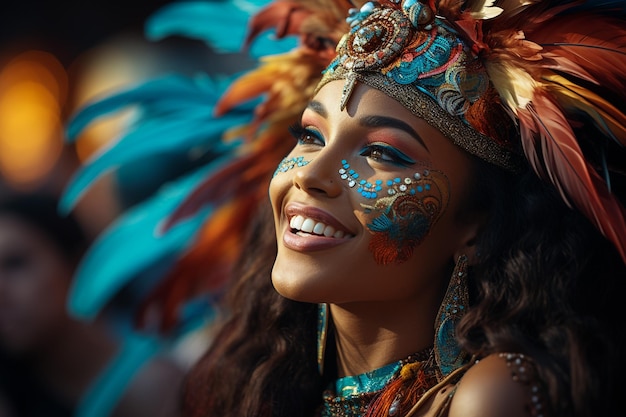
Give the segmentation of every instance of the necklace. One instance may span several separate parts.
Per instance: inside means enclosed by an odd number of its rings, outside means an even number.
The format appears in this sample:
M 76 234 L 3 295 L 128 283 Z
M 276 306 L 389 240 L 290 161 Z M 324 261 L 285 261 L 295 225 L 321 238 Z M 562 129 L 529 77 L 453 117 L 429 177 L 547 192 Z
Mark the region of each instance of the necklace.
M 321 417 L 361 417 L 365 415 L 370 405 L 388 385 L 400 379 L 405 380 L 419 378 L 428 385 L 421 390 L 420 397 L 429 388 L 436 384 L 437 380 L 434 363 L 433 348 L 429 347 L 406 358 L 369 372 L 354 376 L 348 376 L 340 378 L 323 393 L 323 406 L 321 412 Z M 396 413 L 402 399 L 402 392 L 398 392 L 395 398 L 389 407 L 389 416 Z

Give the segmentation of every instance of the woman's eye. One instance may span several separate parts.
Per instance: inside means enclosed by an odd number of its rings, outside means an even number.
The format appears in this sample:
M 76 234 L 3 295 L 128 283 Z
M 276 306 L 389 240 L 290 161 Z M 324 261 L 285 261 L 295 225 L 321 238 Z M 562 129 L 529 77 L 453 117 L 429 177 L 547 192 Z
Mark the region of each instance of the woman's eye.
M 319 133 L 313 130 L 306 128 L 299 124 L 295 124 L 297 125 L 290 126 L 289 130 L 291 134 L 298 142 L 298 144 L 309 144 L 321 146 L 325 146 L 325 141 Z
M 402 152 L 390 146 L 378 144 L 370 144 L 363 149 L 360 154 L 361 156 L 365 156 L 373 160 L 381 162 L 392 163 L 392 164 L 406 166 L 415 164 L 414 160 Z

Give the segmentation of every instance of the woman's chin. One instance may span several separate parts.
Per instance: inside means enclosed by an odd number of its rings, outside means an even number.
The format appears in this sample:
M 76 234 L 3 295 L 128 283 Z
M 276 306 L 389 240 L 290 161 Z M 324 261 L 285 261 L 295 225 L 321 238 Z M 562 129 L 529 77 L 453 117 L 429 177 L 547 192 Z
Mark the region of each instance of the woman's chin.
M 282 296 L 293 301 L 313 303 L 325 302 L 321 289 L 319 284 L 315 284 L 312 280 L 303 280 L 302 275 L 296 274 L 292 271 L 290 272 L 284 271 L 275 264 L 272 274 L 272 283 L 275 290 Z

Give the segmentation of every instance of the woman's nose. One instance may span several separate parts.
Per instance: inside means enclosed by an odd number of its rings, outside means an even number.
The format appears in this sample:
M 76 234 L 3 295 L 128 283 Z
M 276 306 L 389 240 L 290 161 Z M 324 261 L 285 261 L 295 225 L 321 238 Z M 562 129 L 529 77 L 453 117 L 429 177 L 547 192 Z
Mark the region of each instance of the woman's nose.
M 293 181 L 295 187 L 310 194 L 320 195 L 324 195 L 332 198 L 340 195 L 343 189 L 338 172 L 340 165 L 340 158 L 333 164 L 333 156 L 329 155 L 325 155 L 323 150 L 311 161 L 306 165 L 296 170 Z

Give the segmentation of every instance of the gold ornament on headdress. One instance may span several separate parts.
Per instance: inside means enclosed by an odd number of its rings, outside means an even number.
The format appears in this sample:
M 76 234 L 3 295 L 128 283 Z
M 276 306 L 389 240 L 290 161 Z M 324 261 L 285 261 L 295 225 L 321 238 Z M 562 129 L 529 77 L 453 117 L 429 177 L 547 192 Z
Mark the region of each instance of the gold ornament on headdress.
M 580 210 L 615 246 L 626 263 L 626 210 L 610 190 L 609 178 L 625 174 L 626 116 L 619 107 L 626 101 L 626 28 L 623 23 L 624 5 L 618 1 L 593 2 L 530 0 L 491 0 L 386 0 L 351 12 L 347 24 L 338 17 L 350 7 L 346 0 L 277 0 L 253 22 L 253 34 L 274 26 L 279 28 L 278 35 L 298 34 L 303 45 L 288 55 L 275 57 L 237 82 L 223 100 L 222 110 L 265 93 L 267 98 L 260 109 L 258 122 L 268 122 L 270 127 L 262 132 L 286 138 L 287 124 L 295 122 L 322 78 L 316 71 L 331 62 L 317 88 L 334 79 L 347 80 L 343 102 L 347 103 L 355 83 L 359 82 L 381 90 L 432 125 L 460 147 L 484 160 L 513 171 L 523 155 L 539 176 L 554 185 L 566 203 Z M 278 73 L 297 88 L 290 90 L 275 83 Z M 329 46 L 336 44 L 344 33 L 335 54 Z M 293 66 L 295 56 L 299 67 Z M 295 100 L 288 97 L 294 91 Z
M 382 91 L 398 101 L 413 113 L 440 131 L 455 144 L 480 158 L 509 170 L 515 170 L 520 160 L 513 150 L 513 124 L 500 105 L 487 76 L 486 69 L 452 27 L 436 16 L 430 7 L 416 0 L 407 0 L 383 7 L 371 2 L 365 4 L 360 10 L 352 9 L 348 18 L 350 32 L 343 37 L 337 48 L 337 56 L 326 70 L 318 89 L 333 80 L 345 80 L 340 106 L 344 110 L 357 82 L 364 84 Z M 501 122 L 487 125 L 482 117 L 476 118 L 477 108 L 481 114 L 492 112 L 500 114 Z

